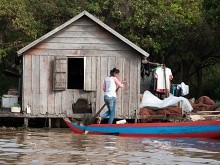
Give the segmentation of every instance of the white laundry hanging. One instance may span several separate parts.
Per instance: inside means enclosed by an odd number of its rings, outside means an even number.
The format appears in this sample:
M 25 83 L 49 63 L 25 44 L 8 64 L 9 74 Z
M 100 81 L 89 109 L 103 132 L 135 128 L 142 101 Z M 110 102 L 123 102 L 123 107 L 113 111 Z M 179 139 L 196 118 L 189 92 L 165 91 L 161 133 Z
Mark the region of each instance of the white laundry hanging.
M 168 91 L 170 90 L 171 82 L 172 78 L 173 80 L 173 76 L 170 68 L 164 67 L 159 67 L 158 69 L 157 67 L 155 74 L 155 78 L 157 79 L 157 83 L 156 90 L 158 92 L 163 92 Z

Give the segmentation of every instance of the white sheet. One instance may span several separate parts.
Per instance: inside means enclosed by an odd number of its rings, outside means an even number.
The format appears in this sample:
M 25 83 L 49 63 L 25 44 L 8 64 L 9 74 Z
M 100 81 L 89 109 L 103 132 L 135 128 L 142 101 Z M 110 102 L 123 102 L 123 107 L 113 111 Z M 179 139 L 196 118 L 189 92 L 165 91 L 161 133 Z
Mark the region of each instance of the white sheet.
M 143 95 L 142 101 L 139 108 L 148 107 L 152 109 L 158 109 L 165 108 L 171 106 L 176 105 L 180 102 L 181 102 L 182 110 L 185 112 L 189 112 L 193 110 L 193 109 L 190 103 L 187 98 L 181 97 L 179 97 L 173 96 L 171 93 L 169 97 L 164 99 L 165 100 L 161 100 L 154 95 L 150 92 L 149 91 L 145 91 Z

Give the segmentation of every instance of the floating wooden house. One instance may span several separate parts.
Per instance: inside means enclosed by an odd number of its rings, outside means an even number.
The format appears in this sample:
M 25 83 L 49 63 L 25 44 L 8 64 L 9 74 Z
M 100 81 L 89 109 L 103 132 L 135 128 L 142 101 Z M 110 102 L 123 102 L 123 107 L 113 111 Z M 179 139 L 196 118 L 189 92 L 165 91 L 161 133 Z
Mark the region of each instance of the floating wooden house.
M 86 113 L 96 113 L 104 103 L 103 98 L 102 84 L 104 79 L 109 75 L 111 69 L 115 67 L 120 70 L 120 80 L 126 80 L 126 84 L 124 88 L 119 91 L 117 101 L 117 107 L 116 118 L 126 117 L 128 119 L 134 118 L 134 111 L 138 109 L 139 105 L 141 61 L 142 57 L 148 57 L 149 54 L 86 11 L 83 12 L 18 51 L 18 56 L 22 56 L 23 73 L 22 74 L 22 110 L 29 108 L 30 112 L 29 117 L 59 118 L 66 117 L 79 117 Z

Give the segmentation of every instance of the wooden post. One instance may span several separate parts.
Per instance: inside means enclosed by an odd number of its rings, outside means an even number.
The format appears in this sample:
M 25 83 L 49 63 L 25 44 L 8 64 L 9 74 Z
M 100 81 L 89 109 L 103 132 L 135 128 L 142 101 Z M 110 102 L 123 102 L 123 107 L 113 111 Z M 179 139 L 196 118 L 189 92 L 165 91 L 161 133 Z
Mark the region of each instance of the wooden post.
M 51 118 L 49 118 L 48 121 L 48 127 L 51 128 Z
M 137 116 L 137 110 L 134 110 L 135 112 L 134 116 L 135 114 L 135 122 L 136 124 L 138 119 Z
M 28 126 L 28 118 L 26 117 L 25 116 L 24 121 L 23 127 L 27 128 Z

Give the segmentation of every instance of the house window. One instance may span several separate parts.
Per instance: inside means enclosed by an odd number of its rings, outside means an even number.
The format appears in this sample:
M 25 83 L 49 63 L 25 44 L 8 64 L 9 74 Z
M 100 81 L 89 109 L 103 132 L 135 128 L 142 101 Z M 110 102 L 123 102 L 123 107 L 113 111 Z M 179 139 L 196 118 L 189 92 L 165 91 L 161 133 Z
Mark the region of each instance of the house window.
M 68 71 L 67 80 L 67 88 L 70 89 L 84 89 L 84 58 L 68 58 L 68 66 L 67 73 Z

